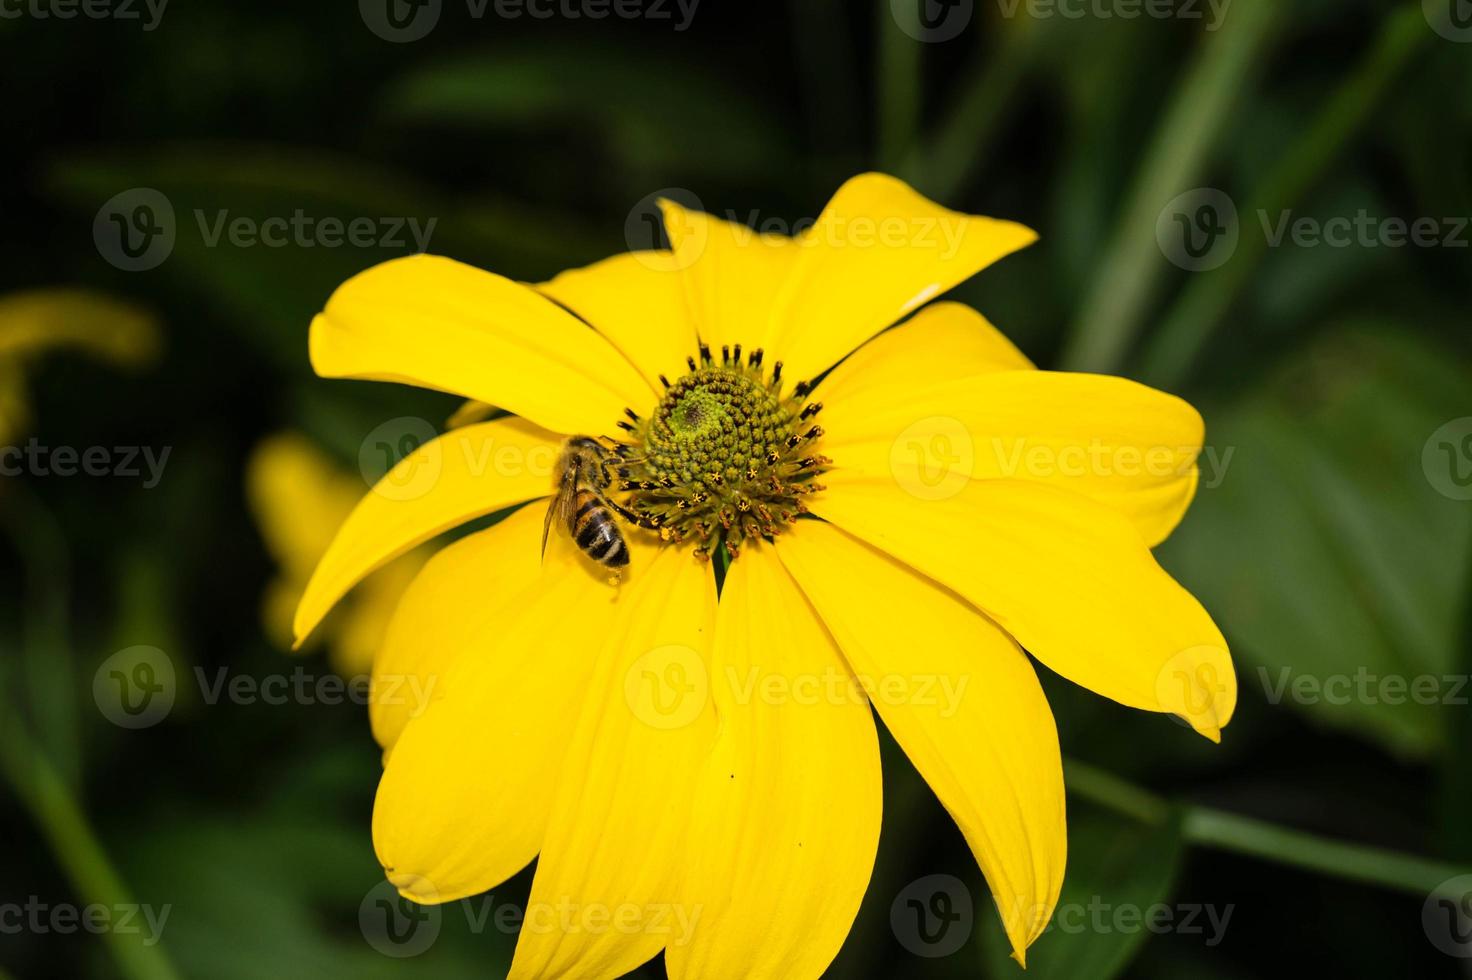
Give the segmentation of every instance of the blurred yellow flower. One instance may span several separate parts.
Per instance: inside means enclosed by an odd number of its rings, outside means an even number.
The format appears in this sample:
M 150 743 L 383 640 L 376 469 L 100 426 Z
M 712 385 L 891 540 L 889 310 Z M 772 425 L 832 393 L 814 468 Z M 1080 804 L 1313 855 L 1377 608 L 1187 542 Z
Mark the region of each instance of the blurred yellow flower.
M 262 441 L 253 452 L 247 468 L 247 497 L 266 545 L 279 566 L 277 577 L 269 584 L 262 601 L 263 624 L 269 639 L 283 649 L 291 649 L 293 613 L 317 562 L 327 550 L 334 533 L 359 500 L 363 487 L 361 480 L 338 467 L 306 438 L 294 433 L 281 433 Z M 351 602 L 332 616 L 323 632 L 333 668 L 345 677 L 367 676 L 397 602 L 426 560 L 428 554 L 414 553 L 390 564 L 368 577 Z
M 440 257 L 414 256 L 374 267 L 341 285 L 311 327 L 311 359 L 320 376 L 413 383 L 503 407 L 515 416 L 455 428 L 406 458 L 384 479 L 400 485 L 430 473 L 413 496 L 372 492 L 350 514 L 313 574 L 295 618 L 299 641 L 365 573 L 457 524 L 529 500 L 568 500 L 542 558 L 543 507 L 529 507 L 442 550 L 407 590 L 374 665 L 375 677 L 432 681 L 438 697 L 415 718 L 403 699 L 370 703 L 375 733 L 389 753 L 372 820 L 376 850 L 392 884 L 417 902 L 446 902 L 493 887 L 538 857 L 512 977 L 619 977 L 662 951 L 671 978 L 819 977 L 843 944 L 869 880 L 880 829 L 881 787 L 875 709 L 961 828 L 989 884 L 1018 960 L 1047 925 L 1060 890 L 1066 850 L 1062 770 L 1055 724 L 1025 649 L 1058 673 L 1128 706 L 1179 715 L 1213 741 L 1234 710 L 1236 685 L 1224 639 L 1205 611 L 1151 557 L 1193 499 L 1202 419 L 1183 401 L 1120 378 L 1041 372 L 975 310 L 932 299 L 1036 237 L 1022 225 L 944 210 L 887 175 L 851 179 L 800 235 L 768 234 L 664 202 L 671 251 L 622 254 L 532 288 Z M 718 597 L 713 564 L 691 556 L 732 554 Z
M 152 361 L 161 346 L 156 322 L 150 314 L 127 302 L 89 290 L 57 287 L 27 290 L 0 295 L 0 444 L 9 444 L 31 424 L 24 374 L 26 363 L 38 354 L 55 349 L 73 349 L 125 367 L 136 367 Z

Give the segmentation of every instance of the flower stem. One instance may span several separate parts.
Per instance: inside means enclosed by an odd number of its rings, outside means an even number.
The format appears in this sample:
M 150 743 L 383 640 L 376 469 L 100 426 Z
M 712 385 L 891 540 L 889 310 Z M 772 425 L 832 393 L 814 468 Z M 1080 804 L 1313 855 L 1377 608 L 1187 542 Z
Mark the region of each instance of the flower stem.
M 0 724 L 0 768 L 48 841 L 52 852 L 83 902 L 113 908 L 136 907 L 63 779 L 10 713 Z M 160 947 L 145 945 L 141 936 L 110 929 L 104 933 L 120 973 L 131 980 L 173 980 L 178 976 Z
M 1242 854 L 1343 879 L 1364 882 L 1423 896 L 1437 891 L 1448 879 L 1467 873 L 1468 869 L 1380 848 L 1342 842 L 1209 807 L 1188 804 L 1181 807 L 1184 835 L 1189 843 Z M 1100 769 L 1069 758 L 1064 762 L 1068 789 L 1083 798 L 1146 823 L 1161 823 L 1168 817 L 1173 805 L 1168 801 Z
M 1140 167 L 1109 244 L 1071 326 L 1063 358 L 1064 369 L 1109 373 L 1119 369 L 1143 322 L 1145 310 L 1167 265 L 1157 246 L 1156 227 L 1160 212 L 1171 199 L 1194 187 L 1211 152 L 1225 128 L 1230 110 L 1244 92 L 1249 74 L 1265 60 L 1263 52 L 1287 6 L 1278 0 L 1240 0 L 1219 30 L 1205 38 L 1157 131 Z
M 1257 214 L 1281 214 L 1303 196 L 1367 118 L 1429 33 L 1418 5 L 1397 9 L 1385 17 L 1374 45 L 1350 77 L 1287 152 L 1277 160 L 1238 219 L 1249 224 Z M 1178 386 L 1185 378 L 1211 334 L 1224 319 L 1239 292 L 1249 281 L 1267 248 L 1266 236 L 1243 234 L 1231 259 L 1219 268 L 1195 274 L 1169 310 L 1143 352 L 1139 377 L 1164 389 Z

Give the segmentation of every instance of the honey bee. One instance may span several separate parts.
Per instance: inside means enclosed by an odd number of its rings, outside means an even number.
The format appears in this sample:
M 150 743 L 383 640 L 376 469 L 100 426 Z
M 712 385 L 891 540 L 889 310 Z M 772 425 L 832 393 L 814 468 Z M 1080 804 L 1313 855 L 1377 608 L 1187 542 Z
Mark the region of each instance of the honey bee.
M 610 450 L 590 436 L 573 436 L 564 446 L 556 466 L 556 491 L 549 505 L 544 522 L 542 545 L 544 555 L 549 533 L 554 523 L 563 526 L 583 553 L 612 572 L 611 581 L 617 584 L 622 569 L 628 566 L 630 559 L 628 548 L 615 513 L 637 523 L 643 523 L 634 515 L 607 496 L 621 463 Z

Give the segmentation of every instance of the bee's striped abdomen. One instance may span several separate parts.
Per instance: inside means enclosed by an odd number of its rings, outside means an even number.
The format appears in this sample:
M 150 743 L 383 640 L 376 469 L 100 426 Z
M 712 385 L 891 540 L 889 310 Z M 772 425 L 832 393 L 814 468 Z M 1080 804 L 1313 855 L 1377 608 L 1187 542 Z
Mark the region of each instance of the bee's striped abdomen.
M 605 566 L 616 569 L 629 565 L 629 554 L 621 533 L 613 515 L 596 493 L 588 490 L 579 490 L 575 497 L 568 522 L 568 529 L 580 549 L 592 559 Z

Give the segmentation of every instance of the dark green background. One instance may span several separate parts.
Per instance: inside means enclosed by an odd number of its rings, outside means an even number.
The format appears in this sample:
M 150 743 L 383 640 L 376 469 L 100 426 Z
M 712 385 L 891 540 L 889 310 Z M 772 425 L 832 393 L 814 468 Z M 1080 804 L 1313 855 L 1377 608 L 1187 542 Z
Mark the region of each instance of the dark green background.
M 515 936 L 469 929 L 460 905 L 445 908 L 440 940 L 415 960 L 381 957 L 360 935 L 357 908 L 378 877 L 367 827 L 379 758 L 360 707 L 179 705 L 163 724 L 134 733 L 109 725 L 90 700 L 92 672 L 109 653 L 138 643 L 162 647 L 177 664 L 265 676 L 324 661 L 288 661 L 263 638 L 258 598 L 274 570 L 244 501 L 244 460 L 260 438 L 284 428 L 305 432 L 352 469 L 363 436 L 396 415 L 444 419 L 453 400 L 404 388 L 314 380 L 305 353 L 307 323 L 339 281 L 397 250 L 203 247 L 191 211 L 437 218 L 431 250 L 531 280 L 626 249 L 625 219 L 648 193 L 681 187 L 712 209 L 793 222 L 814 216 L 839 182 L 865 168 L 891 169 L 952 208 L 1022 220 L 1042 241 L 959 289 L 1043 367 L 1091 367 L 1143 378 L 1191 399 L 1206 415 L 1210 445 L 1234 453 L 1222 484 L 1204 488 L 1161 560 L 1203 599 L 1234 645 L 1241 693 L 1238 715 L 1216 748 L 1164 717 L 1125 710 L 1043 672 L 1066 753 L 1161 793 L 1345 840 L 1472 866 L 1468 706 L 1270 703 L 1263 676 L 1467 674 L 1472 657 L 1466 621 L 1472 505 L 1435 492 L 1421 450 L 1440 424 L 1472 413 L 1468 307 L 1472 250 L 1452 247 L 1262 247 L 1257 208 L 1303 216 L 1462 219 L 1472 213 L 1472 46 L 1437 35 L 1416 3 L 1235 0 L 1218 32 L 1190 19 L 1031 18 L 979 0 L 961 37 L 922 45 L 902 34 L 884 2 L 701 3 L 685 32 L 666 20 L 475 19 L 449 0 L 437 30 L 414 44 L 389 44 L 368 30 L 353 4 L 173 1 L 156 30 L 114 20 L 0 19 L 5 167 L 0 183 L 0 292 L 51 284 L 98 287 L 154 310 L 165 330 L 164 355 L 142 374 L 59 353 L 28 370 L 37 437 L 47 445 L 173 447 L 162 485 L 25 476 L 1 482 L 0 601 L 8 713 L 45 745 L 137 901 L 173 906 L 161 947 L 184 976 L 500 976 Z M 1225 936 L 1050 933 L 1034 949 L 1032 976 L 1251 977 L 1273 970 L 1346 976 L 1459 975 L 1421 928 L 1423 895 L 1343 880 L 1182 842 L 1172 823 L 1144 826 L 1072 797 L 1068 898 L 1233 906 Z M 1006 962 L 985 888 L 959 834 L 891 743 L 886 745 L 886 826 L 869 895 L 832 976 L 1019 976 Z M 163 190 L 179 213 L 178 246 L 160 268 L 130 274 L 107 264 L 93 241 L 93 215 L 111 196 L 140 185 Z M 1224 190 L 1242 215 L 1238 252 L 1216 273 L 1181 271 L 1155 245 L 1155 217 L 1166 201 L 1195 186 Z M 914 878 L 955 874 L 973 896 L 979 925 L 956 954 L 916 958 L 890 929 L 890 903 Z M 0 901 L 84 902 L 24 808 L 0 794 Z M 17 977 L 117 975 L 100 936 L 0 935 L 0 966 Z M 1112 352 L 1086 352 L 1096 322 L 1120 310 L 1132 330 Z M 1161 361 L 1176 322 L 1207 332 L 1188 363 Z M 496 892 L 496 902 L 524 902 L 527 873 Z

